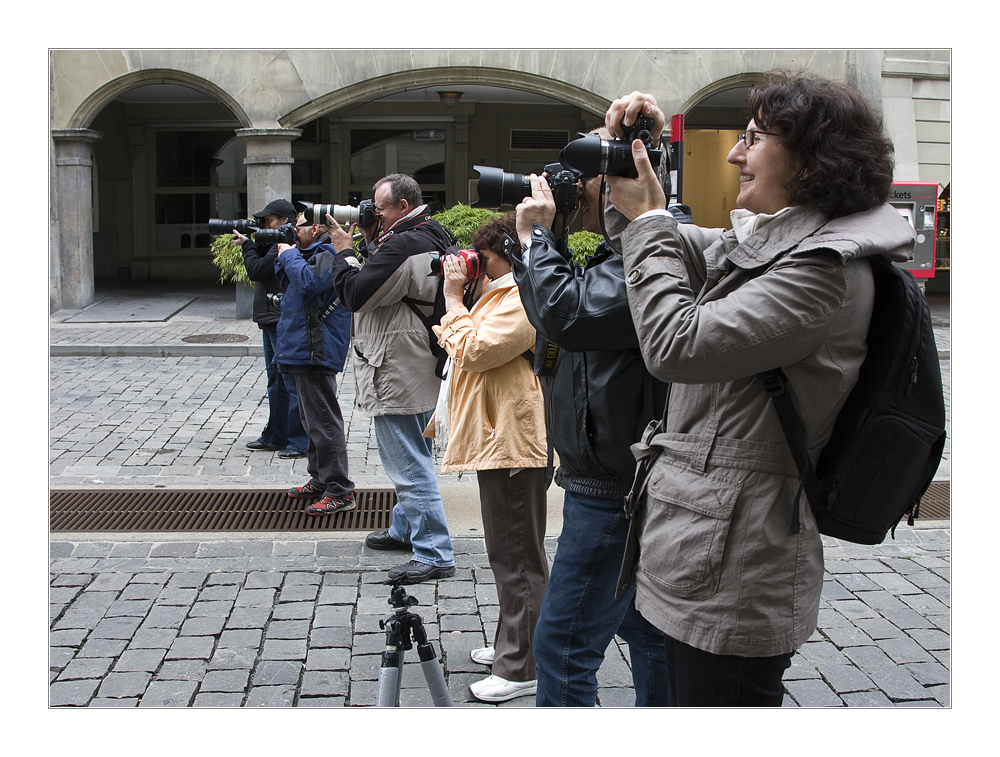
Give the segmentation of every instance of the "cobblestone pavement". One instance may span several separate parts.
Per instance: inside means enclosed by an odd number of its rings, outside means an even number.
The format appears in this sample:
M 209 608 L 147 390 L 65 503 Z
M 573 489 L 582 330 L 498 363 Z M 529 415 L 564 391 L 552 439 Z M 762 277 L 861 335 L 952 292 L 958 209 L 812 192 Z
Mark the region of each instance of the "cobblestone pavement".
M 278 535 L 193 538 L 179 534 L 110 539 L 106 536 L 57 535 L 50 541 L 50 706 L 198 707 L 203 706 L 373 706 L 376 702 L 381 653 L 386 641 L 378 622 L 391 614 L 384 570 L 401 561 L 401 554 L 370 551 L 358 535 Z M 950 541 L 948 529 L 931 526 L 898 529 L 895 541 L 874 548 L 826 541 L 827 574 L 817 632 L 796 654 L 785 678 L 787 707 L 949 706 L 950 702 Z M 495 586 L 481 539 L 455 538 L 457 575 L 407 588 L 436 648 L 455 704 L 485 707 L 468 696 L 467 685 L 489 673 L 470 659 L 469 652 L 493 637 L 498 611 Z M 627 646 L 616 638 L 599 673 L 599 704 L 606 707 L 634 705 Z M 432 705 L 420 667 L 407 664 L 403 678 L 402 706 Z M 522 697 L 499 707 L 533 706 L 534 697 Z M 550 557 L 556 540 L 548 539 Z
M 386 639 L 377 622 L 390 614 L 384 571 L 408 556 L 367 550 L 360 533 L 328 534 L 51 534 L 49 541 L 49 700 L 51 706 L 199 707 L 374 706 L 381 653 Z M 195 306 L 159 324 L 65 324 L 66 313 L 54 313 L 50 329 L 50 487 L 57 488 L 212 486 L 282 487 L 305 478 L 305 462 L 244 449 L 267 422 L 262 359 L 247 345 L 190 346 L 180 342 L 180 334 L 243 333 L 259 344 L 256 329 L 207 303 L 201 316 Z M 797 653 L 785 678 L 787 707 L 948 707 L 951 702 L 951 523 L 922 521 L 915 527 L 899 526 L 895 539 L 871 548 L 826 540 L 826 580 L 817 633 Z M 489 672 L 469 659 L 469 651 L 492 638 L 498 612 L 494 582 L 480 537 L 456 536 L 457 575 L 408 588 L 438 653 L 455 703 L 472 708 L 525 708 L 535 704 L 531 696 L 492 706 L 470 701 L 467 685 Z M 341 384 L 352 476 L 361 487 L 386 486 L 368 418 L 353 410 L 353 378 L 346 373 Z M 607 708 L 633 704 L 627 645 L 616 638 L 599 673 L 599 703 Z M 431 703 L 418 665 L 406 665 L 403 706 L 426 706 Z M 947 302 L 934 311 L 950 391 L 950 340 Z M 938 476 L 950 478 L 950 458 L 945 458 Z M 464 478 L 469 498 L 477 497 L 474 481 Z M 557 546 L 554 532 L 546 542 L 550 557 Z

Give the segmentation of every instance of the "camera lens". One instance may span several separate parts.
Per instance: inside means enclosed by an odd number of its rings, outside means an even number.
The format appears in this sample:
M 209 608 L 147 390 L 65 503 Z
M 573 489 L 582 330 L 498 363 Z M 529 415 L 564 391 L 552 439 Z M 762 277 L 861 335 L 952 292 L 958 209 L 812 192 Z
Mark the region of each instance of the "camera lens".
M 478 200 L 469 207 L 476 208 L 494 208 L 506 205 L 516 205 L 523 199 L 531 195 L 530 181 L 526 175 L 506 173 L 502 169 L 477 165 L 473 167 L 480 175 L 477 188 Z
M 603 174 L 607 175 L 637 177 L 637 171 L 631 150 L 632 140 L 604 140 L 597 135 L 581 133 L 579 137 L 564 147 L 560 154 L 561 162 L 581 172 L 583 177 L 590 178 Z M 653 169 L 659 166 L 662 150 L 651 148 L 648 142 L 646 148 Z M 649 137 L 648 130 L 645 135 Z
M 606 172 L 609 142 L 594 134 L 580 134 L 579 138 L 567 144 L 560 153 L 560 160 L 564 165 L 568 165 L 579 171 L 586 178 L 596 177 Z
M 306 222 L 310 224 L 327 224 L 326 216 L 331 215 L 338 224 L 350 224 L 358 221 L 359 209 L 353 206 L 346 206 L 331 204 L 312 204 L 299 201 L 303 208 L 303 215 Z
M 251 221 L 247 220 L 210 219 L 208 223 L 208 230 L 210 235 L 215 236 L 230 234 L 235 230 L 244 235 L 248 235 L 256 230 L 256 228 Z

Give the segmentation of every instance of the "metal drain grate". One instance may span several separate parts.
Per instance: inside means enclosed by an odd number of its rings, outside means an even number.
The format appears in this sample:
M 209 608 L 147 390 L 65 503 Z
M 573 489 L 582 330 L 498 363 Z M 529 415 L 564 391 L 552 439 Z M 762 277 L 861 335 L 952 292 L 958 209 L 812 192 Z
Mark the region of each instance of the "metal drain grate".
M 391 512 L 397 500 L 393 489 L 356 490 L 358 505 L 355 510 L 322 517 L 309 516 L 304 512 L 306 504 L 315 500 L 293 500 L 282 490 L 203 490 L 63 490 L 50 492 L 50 532 L 70 531 L 79 532 L 102 531 L 114 532 L 183 531 L 342 531 L 387 529 L 391 523 Z
M 950 520 L 950 481 L 939 481 L 931 483 L 921 500 L 919 507 L 919 519 L 932 520 Z

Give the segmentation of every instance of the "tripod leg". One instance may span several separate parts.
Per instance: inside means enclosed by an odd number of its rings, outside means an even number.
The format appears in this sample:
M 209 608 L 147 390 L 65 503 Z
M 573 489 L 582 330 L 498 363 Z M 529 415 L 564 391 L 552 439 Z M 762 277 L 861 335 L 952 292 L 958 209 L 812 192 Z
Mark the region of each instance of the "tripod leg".
M 402 678 L 402 671 L 404 652 L 400 650 L 391 652 L 387 651 L 383 652 L 382 665 L 380 671 L 377 707 L 399 707 Z
M 399 647 L 399 628 L 398 621 L 394 619 L 388 622 L 386 626 L 386 648 L 383 652 L 379 677 L 379 683 L 377 707 L 399 707 L 403 665 L 404 663 L 405 651 Z
M 413 616 L 414 620 L 411 624 L 414 638 L 417 642 L 417 652 L 428 689 L 435 707 L 453 707 L 453 700 L 447 687 L 442 669 L 433 647 L 428 641 L 419 616 Z
M 436 656 L 420 663 L 434 707 L 453 707 L 453 701 L 450 692 L 447 687 L 442 669 Z

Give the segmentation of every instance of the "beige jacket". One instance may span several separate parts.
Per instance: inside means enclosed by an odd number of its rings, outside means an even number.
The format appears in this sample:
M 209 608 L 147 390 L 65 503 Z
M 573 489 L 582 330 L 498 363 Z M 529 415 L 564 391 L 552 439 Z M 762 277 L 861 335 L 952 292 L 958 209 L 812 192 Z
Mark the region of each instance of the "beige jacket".
M 440 278 L 431 274 L 429 253 L 443 250 L 448 241 L 438 223 L 430 221 L 421 228 L 397 234 L 380 246 L 363 267 L 352 254 L 342 254 L 346 266 L 336 275 L 338 293 L 347 308 L 353 312 L 352 334 L 357 408 L 371 416 L 419 414 L 433 409 L 442 383 L 434 373 L 437 359 L 430 351 L 431 336 L 424 324 L 403 300 L 407 297 L 427 303 L 434 303 Z M 421 205 L 399 223 L 426 212 L 426 206 Z M 421 309 L 429 314 L 430 306 Z
M 628 295 L 645 362 L 654 377 L 672 383 L 664 430 L 651 428 L 633 449 L 638 459 L 655 456 L 636 523 L 639 534 L 636 606 L 649 621 L 677 640 L 718 655 L 769 656 L 791 652 L 807 640 L 815 629 L 823 580 L 823 545 L 803 494 L 800 533 L 791 534 L 792 504 L 800 481 L 776 414 L 757 373 L 779 366 L 785 370 L 815 462 L 866 355 L 865 339 L 874 301 L 871 269 L 861 258 L 879 254 L 903 261 L 914 242 L 914 230 L 889 204 L 870 211 L 830 221 L 811 208 L 791 208 L 739 239 L 735 232 L 677 224 L 664 214 L 640 217 L 624 230 L 623 245 Z
M 442 472 L 546 467 L 547 463 L 547 443 L 542 389 L 529 361 L 522 356 L 525 351 L 534 349 L 536 332 L 527 320 L 516 285 L 498 287 L 486 292 L 470 312 L 464 307 L 455 307 L 448 311 L 434 330 L 453 361 L 447 450 L 442 463 Z

